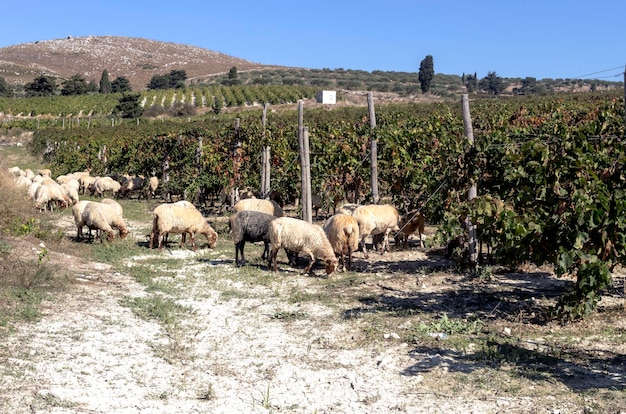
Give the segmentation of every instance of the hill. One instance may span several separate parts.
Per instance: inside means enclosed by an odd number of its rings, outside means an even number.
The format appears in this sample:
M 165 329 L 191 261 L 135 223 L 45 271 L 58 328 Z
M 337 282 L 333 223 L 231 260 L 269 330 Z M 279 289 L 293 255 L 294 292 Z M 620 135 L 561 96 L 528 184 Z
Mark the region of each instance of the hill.
M 84 76 L 87 81 L 99 82 L 103 69 L 107 70 L 111 79 L 121 76 L 127 77 L 134 91 L 144 89 L 153 76 L 169 73 L 171 70 L 184 69 L 187 73 L 189 80 L 227 72 L 235 65 L 240 71 L 272 67 L 268 65 L 255 63 L 218 52 L 194 46 L 145 39 L 116 36 L 85 36 L 32 42 L 0 48 L 0 75 L 10 84 L 25 84 L 42 75 L 47 75 L 67 79 L 76 74 Z

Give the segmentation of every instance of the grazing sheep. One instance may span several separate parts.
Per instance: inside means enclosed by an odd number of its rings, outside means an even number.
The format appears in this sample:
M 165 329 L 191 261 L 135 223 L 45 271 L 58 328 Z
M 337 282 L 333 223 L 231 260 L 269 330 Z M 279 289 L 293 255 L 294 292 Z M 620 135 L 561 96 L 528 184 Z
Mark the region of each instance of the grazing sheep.
M 101 230 L 107 234 L 107 238 L 110 242 L 114 239 L 115 235 L 114 227 L 119 230 L 119 235 L 121 239 L 125 238 L 128 233 L 126 225 L 116 206 L 110 204 L 95 202 L 88 202 L 84 207 L 81 217 L 82 224 L 88 226 L 90 239 L 91 239 L 91 230 Z
M 78 178 L 79 184 L 79 192 L 84 195 L 86 191 L 90 191 L 91 192 L 94 183 L 98 177 L 88 176 L 90 175 L 85 175 Z
M 111 177 L 98 177 L 94 182 L 90 192 L 91 197 L 95 194 L 101 197 L 107 192 L 111 192 L 112 196 L 114 196 L 118 193 L 121 188 L 121 184 L 117 181 L 116 181 Z
M 34 202 L 37 208 L 41 211 L 46 211 L 49 206 L 50 211 L 54 211 L 54 204 L 56 204 L 62 208 L 67 208 L 70 203 L 70 199 L 63 191 L 60 185 L 52 180 L 48 180 L 43 183 L 36 189 Z
M 338 264 L 338 260 L 335 255 L 332 247 L 323 229 L 318 225 L 312 224 L 306 221 L 289 217 L 280 217 L 270 222 L 268 230 L 270 242 L 270 252 L 268 258 L 268 268 L 277 271 L 277 254 L 281 247 L 293 252 L 301 252 L 309 256 L 310 260 L 303 272 L 305 274 L 309 273 L 316 259 L 319 258 L 324 262 L 327 276 L 334 272 Z
M 79 200 L 78 190 L 68 182 L 66 182 L 60 185 L 65 195 L 69 198 L 70 202 L 72 205 L 78 202 Z
M 424 247 L 422 236 L 425 226 L 425 222 L 423 214 L 418 210 L 413 210 L 402 217 L 402 218 L 399 224 L 400 229 L 395 236 L 395 241 L 397 246 L 402 245 L 405 250 L 408 246 L 408 240 L 409 236 L 417 231 L 419 236 L 420 247 Z
M 29 187 L 27 192 L 30 199 L 34 201 L 35 200 L 37 188 L 39 188 L 40 185 L 41 187 L 41 183 L 39 182 L 32 182 L 32 183 Z
M 262 259 L 266 259 L 269 251 L 269 239 L 268 230 L 270 222 L 277 218 L 273 215 L 256 211 L 248 210 L 244 210 L 230 216 L 229 223 L 236 251 L 235 262 L 238 267 L 246 263 L 244 252 L 245 242 L 258 242 L 262 241 L 264 244 L 264 251 L 262 255 Z M 241 260 L 239 257 L 241 254 Z
M 195 239 L 195 233 L 203 234 L 206 238 L 210 248 L 214 248 L 217 242 L 218 235 L 203 216 L 200 211 L 195 208 L 187 207 L 170 203 L 165 203 L 156 207 L 153 212 L 153 223 L 152 232 L 150 238 L 150 248 L 153 248 L 155 242 L 158 240 L 158 248 L 162 249 L 165 234 L 170 233 L 180 234 L 189 233 L 191 240 L 193 251 L 197 250 Z M 184 246 L 184 240 L 181 240 L 181 247 Z
M 234 207 L 234 212 L 237 213 L 241 211 L 248 210 L 257 211 L 273 215 L 276 217 L 283 217 L 284 215 L 283 211 L 276 201 L 272 200 L 261 199 L 251 198 L 243 199 L 236 203 Z
M 52 175 L 51 170 L 49 169 L 41 169 L 37 171 L 37 175 L 39 175 L 43 177 L 48 177 L 49 179 Z
M 76 239 L 81 240 L 83 236 L 82 229 L 83 231 L 84 223 L 82 217 L 83 212 L 86 205 L 93 201 L 81 200 L 74 204 L 72 208 L 72 213 L 74 218 L 75 224 L 77 227 L 77 235 Z
M 350 271 L 352 266 L 352 253 L 358 249 L 359 237 L 359 228 L 357 220 L 353 217 L 345 214 L 340 213 L 332 216 L 324 223 L 323 228 L 333 249 L 341 264 L 342 271 L 346 270 Z M 347 257 L 347 266 L 346 263 L 346 255 Z
M 366 237 L 374 236 L 382 234 L 383 238 L 381 250 L 381 254 L 384 254 L 389 248 L 388 236 L 391 231 L 399 229 L 398 225 L 400 218 L 398 211 L 394 206 L 387 204 L 380 205 L 374 204 L 358 206 L 354 211 L 352 216 L 356 219 L 359 225 L 359 235 L 361 240 L 361 244 L 365 257 L 368 258 L 365 242 Z
M 123 183 L 120 188 L 119 193 L 120 197 L 126 198 L 130 197 L 132 193 L 137 193 L 139 198 L 141 197 L 141 193 L 143 189 L 145 183 L 145 179 L 139 175 L 134 177 L 128 177 Z
M 22 188 L 29 188 L 32 183 L 32 181 L 28 178 L 25 176 L 19 176 L 15 178 L 15 183 L 17 187 Z

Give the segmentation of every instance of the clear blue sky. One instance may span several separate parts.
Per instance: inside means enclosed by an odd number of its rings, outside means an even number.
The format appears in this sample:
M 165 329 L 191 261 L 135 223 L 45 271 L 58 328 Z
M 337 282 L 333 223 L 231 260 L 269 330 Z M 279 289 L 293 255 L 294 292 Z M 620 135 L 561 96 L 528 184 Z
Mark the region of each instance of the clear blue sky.
M 476 73 L 480 79 L 492 71 L 502 77 L 567 78 L 595 78 L 622 82 L 626 56 L 626 0 L 567 1 L 563 0 L 492 1 L 432 0 L 346 1 L 338 0 L 288 1 L 264 0 L 172 1 L 168 0 L 46 1 L 18 0 L 3 3 L 0 36 L 0 47 L 41 40 L 98 35 L 138 37 L 202 47 L 263 64 L 297 67 L 418 72 L 421 59 L 432 54 L 436 73 L 461 75 Z

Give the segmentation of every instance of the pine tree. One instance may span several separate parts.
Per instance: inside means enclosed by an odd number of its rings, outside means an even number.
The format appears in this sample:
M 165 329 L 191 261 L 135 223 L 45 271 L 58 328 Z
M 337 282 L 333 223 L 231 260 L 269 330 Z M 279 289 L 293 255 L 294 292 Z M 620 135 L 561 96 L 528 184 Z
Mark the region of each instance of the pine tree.
M 112 92 L 111 83 L 109 79 L 109 75 L 107 69 L 104 69 L 101 76 L 99 89 L 99 93 L 104 94 L 108 94 Z

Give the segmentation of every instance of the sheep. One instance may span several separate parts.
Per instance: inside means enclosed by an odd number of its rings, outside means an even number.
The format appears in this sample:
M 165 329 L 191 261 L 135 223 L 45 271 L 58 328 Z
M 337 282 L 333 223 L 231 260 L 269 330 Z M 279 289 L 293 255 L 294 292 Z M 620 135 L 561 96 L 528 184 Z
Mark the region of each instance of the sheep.
M 381 250 L 382 255 L 389 249 L 388 235 L 393 230 L 399 230 L 399 225 L 400 215 L 394 206 L 387 204 L 382 205 L 372 204 L 358 206 L 354 211 L 352 216 L 356 219 L 359 225 L 359 234 L 361 241 L 361 246 L 366 259 L 368 258 L 365 240 L 368 237 L 382 234 L 383 238 Z
M 37 175 L 39 175 L 43 177 L 48 177 L 48 178 L 52 176 L 51 170 L 49 169 L 41 169 L 37 171 Z
M 34 201 L 36 196 L 36 192 L 38 187 L 42 185 L 41 184 L 40 182 L 32 182 L 32 183 L 29 187 L 27 192 L 30 199 Z
M 262 212 L 268 214 L 274 215 L 276 217 L 280 217 L 284 216 L 283 210 L 276 201 L 272 200 L 259 199 L 253 198 L 249 198 L 241 200 L 235 204 L 234 209 L 235 213 L 246 210 L 250 210 Z
M 9 168 L 8 167 L 8 172 L 16 178 L 20 176 L 26 175 L 24 174 L 26 173 L 22 171 L 20 167 L 16 166 L 14 166 Z
M 68 182 L 66 182 L 60 185 L 64 193 L 69 199 L 71 204 L 76 204 L 79 200 L 78 190 Z
M 422 239 L 422 234 L 424 233 L 425 223 L 423 214 L 418 210 L 413 210 L 402 217 L 402 218 L 399 224 L 400 230 L 396 234 L 394 238 L 397 246 L 402 245 L 405 250 L 408 246 L 408 237 L 417 231 L 419 236 L 420 247 L 424 247 L 424 243 Z
M 123 219 L 115 205 L 97 202 L 89 202 L 85 204 L 81 217 L 81 222 L 89 228 L 90 238 L 92 229 L 101 230 L 107 234 L 108 241 L 112 241 L 115 236 L 114 228 L 118 228 L 120 238 L 124 239 L 128 233 L 127 227 Z
M 341 264 L 342 271 L 346 270 L 350 271 L 352 266 L 352 253 L 358 249 L 359 237 L 359 228 L 357 220 L 353 217 L 345 214 L 340 213 L 332 216 L 324 223 L 323 228 L 334 251 L 338 257 Z M 347 266 L 346 263 L 346 255 L 347 257 Z
M 90 192 L 91 197 L 95 194 L 98 196 L 102 197 L 107 191 L 112 193 L 114 197 L 119 191 L 122 185 L 111 177 L 98 177 L 94 182 Z
M 146 199 L 150 199 L 155 197 L 156 196 L 159 185 L 159 181 L 158 177 L 154 176 L 151 176 L 148 181 L 148 184 L 144 191 L 146 191 L 144 195 Z
M 340 214 L 339 213 L 348 215 L 352 216 L 353 213 L 356 208 L 359 207 L 359 204 L 350 203 L 346 203 L 337 209 L 336 214 Z
M 25 176 L 19 176 L 15 178 L 15 183 L 17 187 L 22 188 L 29 188 L 32 183 L 32 181 L 28 178 Z
M 266 259 L 269 251 L 269 239 L 268 230 L 270 222 L 277 218 L 273 215 L 256 211 L 248 210 L 244 210 L 230 216 L 229 221 L 229 225 L 235 245 L 235 262 L 238 267 L 246 263 L 244 252 L 245 242 L 258 242 L 262 241 L 264 244 L 264 250 L 262 255 L 262 259 Z M 238 256 L 241 255 L 241 260 Z
M 91 191 L 92 188 L 95 181 L 97 177 L 89 176 L 90 175 L 85 175 L 78 178 L 79 184 L 79 192 L 84 195 L 87 190 Z
M 51 211 L 54 211 L 53 204 L 57 204 L 62 208 L 67 208 L 70 203 L 69 197 L 65 194 L 60 186 L 52 180 L 48 180 L 41 184 L 36 190 L 34 199 L 36 207 L 40 209 L 40 211 L 46 211 L 49 206 Z
M 74 204 L 72 208 L 72 212 L 77 229 L 77 234 L 76 239 L 81 240 L 83 236 L 82 231 L 84 224 L 83 219 L 82 221 L 82 216 L 84 209 L 87 204 L 93 201 L 81 200 Z
M 119 191 L 120 197 L 129 198 L 132 192 L 137 192 L 141 198 L 141 192 L 144 186 L 145 180 L 142 176 L 136 176 L 134 177 L 128 177 L 123 183 Z
M 179 205 L 164 203 L 156 207 L 153 211 L 153 223 L 152 232 L 150 238 L 150 248 L 154 248 L 154 242 L 158 240 L 158 248 L 162 250 L 164 237 L 166 233 L 189 233 L 191 240 L 193 251 L 197 250 L 195 239 L 195 233 L 203 234 L 206 238 L 210 248 L 214 248 L 217 242 L 218 236 L 199 210 Z M 181 247 L 184 246 L 184 239 L 181 243 Z
M 338 260 L 328 239 L 324 231 L 321 226 L 302 220 L 290 217 L 279 217 L 270 222 L 268 232 L 270 243 L 270 251 L 268 257 L 268 268 L 277 271 L 277 253 L 281 247 L 293 252 L 301 252 L 309 256 L 310 260 L 302 274 L 308 274 L 317 258 L 321 259 L 325 265 L 326 274 L 329 275 L 334 272 L 338 264 Z

